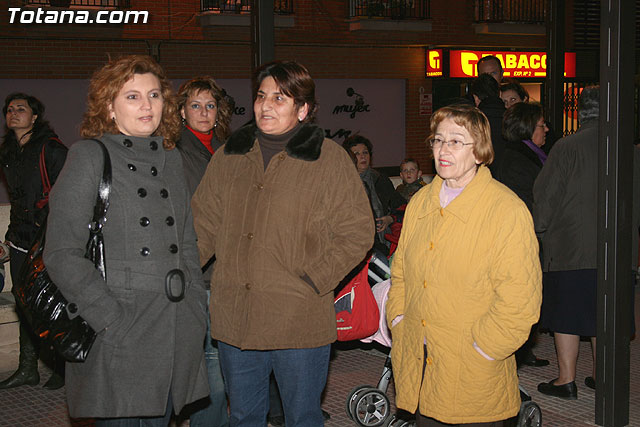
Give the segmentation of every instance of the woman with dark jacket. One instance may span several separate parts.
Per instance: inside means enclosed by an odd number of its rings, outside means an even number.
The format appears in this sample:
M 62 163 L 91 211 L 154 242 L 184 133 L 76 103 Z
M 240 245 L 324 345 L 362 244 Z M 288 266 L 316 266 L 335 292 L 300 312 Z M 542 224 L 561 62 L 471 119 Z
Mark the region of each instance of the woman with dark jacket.
M 516 80 L 512 78 L 503 78 L 502 83 L 500 86 L 500 97 L 503 101 L 505 106 L 507 109 L 516 103 L 525 102 L 529 102 L 529 94 L 525 88 Z M 548 129 L 545 136 L 545 142 L 541 149 L 548 155 L 551 149 L 557 140 L 554 130 L 549 121 L 544 121 Z
M 542 108 L 538 103 L 515 103 L 505 112 L 502 131 L 503 137 L 507 142 L 502 163 L 499 168 L 496 178 L 511 189 L 524 201 L 531 212 L 533 205 L 533 185 L 547 157 L 546 153 L 541 149 L 545 142 L 545 135 L 548 129 L 544 121 Z
M 591 337 L 593 364 L 593 375 L 585 378 L 585 385 L 595 390 L 595 353 L 597 322 L 597 262 L 598 162 L 598 121 L 600 114 L 598 87 L 587 87 L 581 92 L 578 102 L 578 117 L 580 126 L 577 132 L 562 139 L 555 146 L 537 179 L 533 188 L 535 229 L 542 246 L 544 280 L 540 327 L 553 332 L 558 364 L 557 378 L 539 384 L 538 389 L 541 393 L 566 399 L 577 399 L 576 370 L 580 337 Z
M 182 157 L 189 194 L 192 196 L 198 185 L 214 152 L 218 150 L 230 134 L 230 124 L 233 108 L 233 101 L 219 85 L 209 76 L 193 78 L 180 86 L 178 93 L 178 107 L 183 126 L 177 147 Z M 220 368 L 218 350 L 210 335 L 210 321 L 207 319 L 208 329 L 204 345 L 210 390 L 209 398 L 195 404 L 194 412 L 190 417 L 190 427 L 221 427 L 228 426 L 227 402 L 222 375 Z M 211 271 L 207 270 L 205 274 L 205 283 L 208 288 Z
M 39 203 L 44 197 L 42 179 L 40 168 L 40 159 L 43 153 L 46 170 L 51 186 L 55 182 L 65 161 L 67 150 L 44 117 L 45 107 L 37 98 L 23 93 L 13 93 L 6 98 L 3 108 L 3 114 L 6 120 L 4 141 L 0 147 L 0 161 L 8 186 L 11 207 L 10 212 L 10 220 L 6 237 L 7 244 L 10 248 L 10 266 L 12 282 L 18 283 L 21 266 L 42 222 L 46 220 L 47 206 Z M 38 353 L 38 339 L 28 326 L 22 312 L 17 308 L 18 316 L 20 320 L 20 354 L 18 370 L 6 380 L 0 382 L 0 390 L 25 385 L 35 385 L 39 383 L 39 375 L 37 367 Z M 56 361 L 53 375 L 43 387 L 56 390 L 64 385 L 63 374 L 64 363 Z
M 233 101 L 219 85 L 209 76 L 195 78 L 182 84 L 178 91 L 178 108 L 183 126 L 177 147 L 182 157 L 188 186 L 191 194 L 193 194 L 199 183 L 213 154 L 226 140 L 231 132 L 230 124 L 233 111 Z
M 371 159 L 373 148 L 371 141 L 363 136 L 355 135 L 346 139 L 341 145 L 355 157 L 356 167 L 367 193 L 376 223 L 376 234 L 373 246 L 388 256 L 390 243 L 384 235 L 391 232 L 390 225 L 396 220 L 401 220 L 402 212 L 398 211 L 401 206 L 406 204 L 407 200 L 396 191 L 390 179 L 371 167 Z
M 200 267 L 187 187 L 180 154 L 174 149 L 180 130 L 180 122 L 171 85 L 160 65 L 149 56 L 131 55 L 109 62 L 94 74 L 89 85 L 88 104 L 80 134 L 87 139 L 71 146 L 68 159 L 51 194 L 44 260 L 50 275 L 69 302 L 66 310 L 71 317 L 82 316 L 98 334 L 85 362 L 66 366 L 67 401 L 71 417 L 95 418 L 97 427 L 129 425 L 167 426 L 172 412 L 179 413 L 186 405 L 209 395 L 203 346 L 206 330 L 207 298 Z M 102 150 L 94 138 L 102 141 L 109 154 L 113 176 L 106 221 L 103 226 L 106 261 L 106 282 L 84 254 L 104 163 Z
M 545 142 L 545 135 L 548 130 L 543 117 L 543 111 L 541 105 L 534 103 L 519 102 L 508 108 L 504 115 L 502 132 L 504 138 L 507 142 L 502 162 L 499 168 L 496 178 L 517 194 L 531 212 L 533 208 L 533 189 L 534 183 L 547 157 L 542 148 Z M 537 358 L 532 351 L 537 337 L 537 325 L 534 325 L 527 341 L 516 352 L 516 360 L 519 366 L 523 365 L 538 367 L 549 365 L 549 360 Z
M 363 258 L 373 241 L 373 222 L 365 192 L 349 157 L 339 145 L 326 137 L 323 130 L 312 123 L 316 112 L 315 85 L 306 68 L 293 61 L 267 63 L 257 70 L 254 107 L 255 123 L 243 126 L 232 134 L 223 148 L 215 153 L 192 200 L 195 224 L 202 265 L 215 254 L 216 262 L 211 281 L 211 334 L 218 342 L 221 366 L 229 399 L 231 425 L 267 425 L 269 374 L 274 373 L 282 399 L 287 426 L 322 426 L 321 397 L 327 378 L 331 343 L 337 338 L 333 290 L 348 272 Z

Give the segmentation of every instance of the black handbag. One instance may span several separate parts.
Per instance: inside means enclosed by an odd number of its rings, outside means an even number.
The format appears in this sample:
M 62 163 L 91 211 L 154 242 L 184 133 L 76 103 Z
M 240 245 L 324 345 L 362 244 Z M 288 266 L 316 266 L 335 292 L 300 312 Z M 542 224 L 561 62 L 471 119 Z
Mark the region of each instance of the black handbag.
M 40 227 L 34 242 L 28 252 L 27 257 L 20 271 L 20 283 L 14 283 L 12 293 L 34 332 L 52 345 L 56 352 L 69 362 L 84 362 L 96 338 L 96 333 L 86 321 L 79 316 L 70 319 L 67 312 L 68 302 L 49 276 L 42 258 L 45 243 L 46 223 Z M 101 141 L 95 140 L 101 147 L 104 157 L 104 166 L 92 222 L 89 226 L 90 233 L 86 248 L 85 257 L 92 261 L 104 280 L 106 280 L 105 256 L 102 230 L 109 204 L 112 177 L 110 157 L 106 148 Z

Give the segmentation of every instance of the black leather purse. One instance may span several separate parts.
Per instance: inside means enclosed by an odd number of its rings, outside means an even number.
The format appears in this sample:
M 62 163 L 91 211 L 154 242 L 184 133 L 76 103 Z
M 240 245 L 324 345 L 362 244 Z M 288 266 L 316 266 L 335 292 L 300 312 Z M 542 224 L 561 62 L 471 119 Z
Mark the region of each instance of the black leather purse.
M 14 283 L 12 291 L 16 300 L 35 333 L 50 343 L 57 352 L 68 362 L 84 362 L 96 338 L 96 333 L 86 321 L 79 316 L 70 319 L 67 312 L 68 302 L 49 276 L 42 258 L 45 242 L 46 222 L 40 228 L 20 272 L 20 283 Z M 106 148 L 101 141 L 95 140 L 101 147 L 104 157 L 104 166 L 92 222 L 89 226 L 90 233 L 86 248 L 85 257 L 92 261 L 104 280 L 106 280 L 106 271 L 104 245 L 102 230 L 109 204 L 112 176 L 110 157 Z

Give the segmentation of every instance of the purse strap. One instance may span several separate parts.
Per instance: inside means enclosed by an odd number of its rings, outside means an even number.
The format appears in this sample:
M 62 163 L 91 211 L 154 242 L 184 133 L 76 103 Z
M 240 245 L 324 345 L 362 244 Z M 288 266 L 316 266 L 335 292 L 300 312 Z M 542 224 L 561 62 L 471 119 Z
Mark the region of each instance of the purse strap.
M 90 229 L 92 233 L 99 233 L 101 230 L 106 220 L 106 215 L 109 205 L 109 197 L 111 189 L 112 177 L 112 172 L 110 156 L 104 144 L 99 139 L 92 139 L 98 143 L 102 150 L 104 159 L 103 166 L 103 172 L 98 189 L 96 204 L 94 208 L 94 213 L 92 221 L 90 224 Z
M 45 150 L 46 142 L 42 147 L 39 160 L 39 166 L 42 184 L 42 189 L 43 197 L 46 198 L 51 190 L 51 186 L 46 167 L 45 154 Z

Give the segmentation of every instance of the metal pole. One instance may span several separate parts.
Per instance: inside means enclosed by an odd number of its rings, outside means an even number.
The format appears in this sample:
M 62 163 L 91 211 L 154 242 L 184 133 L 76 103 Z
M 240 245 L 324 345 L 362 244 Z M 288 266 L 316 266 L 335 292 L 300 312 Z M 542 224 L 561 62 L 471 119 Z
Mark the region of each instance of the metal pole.
M 595 420 L 598 425 L 615 427 L 628 425 L 629 419 L 630 336 L 632 319 L 631 306 L 632 293 L 631 282 L 631 232 L 633 147 L 634 49 L 629 47 L 635 45 L 635 3 L 627 0 L 609 0 L 601 2 L 600 85 L 599 160 L 598 175 L 598 269 L 597 374 Z
M 545 81 L 544 102 L 546 117 L 548 121 L 557 127 L 563 121 L 564 79 L 565 26 L 565 0 L 555 0 L 553 1 L 548 1 L 548 11 L 546 20 L 547 36 L 547 73 Z M 559 126 L 562 133 L 564 130 L 562 125 Z
M 263 64 L 275 60 L 275 54 L 274 17 L 274 0 L 251 0 L 251 29 L 252 51 L 252 69 L 255 70 Z

